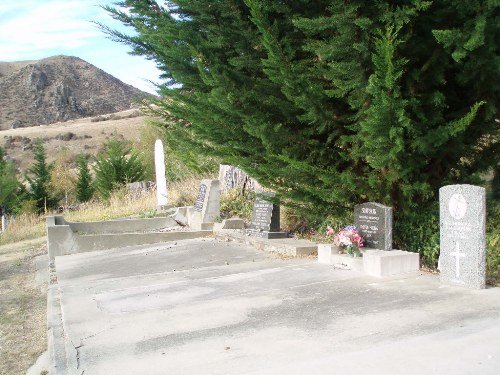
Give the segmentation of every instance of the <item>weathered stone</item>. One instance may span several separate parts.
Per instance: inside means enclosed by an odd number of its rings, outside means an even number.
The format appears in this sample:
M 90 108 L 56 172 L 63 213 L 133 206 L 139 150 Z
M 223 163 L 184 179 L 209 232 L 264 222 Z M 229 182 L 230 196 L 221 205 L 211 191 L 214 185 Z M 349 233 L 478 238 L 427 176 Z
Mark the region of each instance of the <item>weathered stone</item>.
M 155 147 L 154 151 L 155 159 L 156 184 L 157 194 L 157 207 L 164 207 L 168 205 L 167 188 L 165 170 L 164 150 L 162 141 L 158 138 L 155 143 Z
M 440 202 L 440 278 L 443 283 L 453 284 L 475 289 L 485 288 L 486 248 L 486 236 L 485 232 L 486 216 L 486 209 L 485 188 L 471 185 L 450 185 L 441 188 L 439 192 Z
M 354 222 L 357 229 L 364 239 L 365 247 L 374 249 L 387 250 L 392 250 L 392 208 L 378 203 L 370 202 L 356 205 L 354 209 Z
M 213 227 L 213 223 L 220 215 L 220 197 L 219 180 L 213 180 L 203 179 L 201 182 L 197 198 L 194 207 L 187 211 L 189 226 L 198 229 L 209 229 L 209 224 Z

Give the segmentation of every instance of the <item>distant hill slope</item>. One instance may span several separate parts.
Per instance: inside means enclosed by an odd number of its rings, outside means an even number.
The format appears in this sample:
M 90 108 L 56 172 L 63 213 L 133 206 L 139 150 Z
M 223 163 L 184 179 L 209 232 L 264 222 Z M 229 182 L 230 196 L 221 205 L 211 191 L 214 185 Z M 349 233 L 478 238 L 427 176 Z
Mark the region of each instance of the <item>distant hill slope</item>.
M 124 83 L 109 74 L 79 58 L 66 56 L 55 56 L 36 61 L 0 62 L 0 130 L 46 124 L 127 110 L 135 103 L 136 99 L 147 94 L 134 87 Z

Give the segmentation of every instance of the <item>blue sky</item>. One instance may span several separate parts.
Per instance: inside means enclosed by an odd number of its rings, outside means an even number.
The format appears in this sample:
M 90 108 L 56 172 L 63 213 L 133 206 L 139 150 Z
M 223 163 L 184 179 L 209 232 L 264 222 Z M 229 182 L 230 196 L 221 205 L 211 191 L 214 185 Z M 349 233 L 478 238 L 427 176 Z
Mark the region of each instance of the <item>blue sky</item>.
M 79 57 L 111 74 L 123 81 L 145 91 L 154 92 L 154 87 L 148 81 L 159 82 L 159 73 L 154 62 L 147 60 L 143 57 L 129 55 L 130 48 L 119 43 L 109 40 L 105 34 L 96 27 L 91 21 L 96 21 L 121 30 L 127 30 L 109 16 L 99 5 L 111 5 L 115 0 L 0 0 L 0 61 L 11 61 L 36 60 L 55 55 L 66 55 Z

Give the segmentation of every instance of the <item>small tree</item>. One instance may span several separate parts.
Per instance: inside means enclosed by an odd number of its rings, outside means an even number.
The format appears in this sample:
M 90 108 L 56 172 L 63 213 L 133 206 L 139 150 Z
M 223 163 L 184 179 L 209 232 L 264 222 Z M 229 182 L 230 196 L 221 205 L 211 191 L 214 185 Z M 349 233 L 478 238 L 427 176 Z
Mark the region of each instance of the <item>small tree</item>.
M 78 174 L 76 186 L 76 197 L 79 202 L 86 202 L 90 200 L 94 192 L 94 188 L 92 184 L 92 177 L 89 169 L 88 162 L 85 156 L 81 154 L 78 159 Z
M 51 175 L 50 173 L 53 168 L 53 163 L 47 164 L 46 159 L 46 155 L 42 140 L 39 138 L 35 140 L 34 155 L 35 163 L 28 171 L 26 178 L 30 186 L 30 193 L 29 191 L 30 198 L 36 202 L 36 212 L 40 213 L 44 212 L 48 209 L 56 207 L 60 199 L 56 196 L 48 192 L 53 192 L 51 184 Z
M 14 165 L 4 159 L 6 155 L 5 151 L 0 146 L 0 216 L 6 212 L 15 211 L 24 195 L 22 193 L 22 186 L 17 179 Z
M 110 139 L 105 145 L 105 151 L 96 157 L 95 164 L 93 168 L 95 173 L 95 178 L 94 187 L 103 199 L 108 199 L 113 190 L 130 182 L 141 181 L 144 177 L 144 170 L 139 153 L 133 151 L 123 143 L 116 139 Z

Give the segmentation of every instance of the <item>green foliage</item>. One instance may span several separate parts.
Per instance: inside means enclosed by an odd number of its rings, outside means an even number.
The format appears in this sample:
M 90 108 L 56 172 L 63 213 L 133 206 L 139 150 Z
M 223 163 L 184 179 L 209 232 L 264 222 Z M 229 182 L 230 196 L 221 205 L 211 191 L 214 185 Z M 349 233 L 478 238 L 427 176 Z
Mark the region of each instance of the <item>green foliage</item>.
M 439 235 L 440 231 L 439 222 L 439 206 L 436 204 L 425 209 L 417 209 L 413 211 L 406 212 L 404 216 L 396 214 L 394 218 L 394 236 L 393 240 L 395 248 L 407 251 L 417 252 L 420 254 L 422 263 L 431 268 L 435 268 L 438 262 L 440 246 L 440 239 Z
M 42 140 L 39 138 L 35 140 L 34 153 L 34 163 L 27 171 L 26 179 L 30 186 L 29 196 L 31 200 L 35 201 L 35 209 L 37 213 L 43 213 L 56 207 L 61 197 L 56 195 L 51 183 L 51 171 L 54 167 L 54 163 L 47 164 L 46 159 L 46 155 Z
M 222 219 L 232 218 L 230 217 L 236 216 L 242 219 L 247 223 L 251 222 L 254 202 L 255 198 L 255 193 L 251 191 L 247 190 L 242 193 L 242 189 L 234 188 L 227 191 L 221 195 L 220 206 L 220 214 Z
M 116 139 L 110 139 L 104 146 L 104 151 L 95 158 L 95 164 L 93 167 L 95 174 L 94 187 L 101 197 L 108 200 L 112 191 L 121 187 L 127 183 L 139 181 L 143 180 L 144 176 L 144 169 L 142 163 L 140 154 L 131 150 L 132 149 Z
M 411 234 L 409 223 L 418 223 L 413 211 L 432 211 L 440 186 L 456 183 L 479 183 L 479 175 L 498 163 L 500 133 L 495 120 L 498 115 L 500 88 L 500 76 L 498 52 L 500 35 L 500 4 L 492 1 L 460 2 L 456 0 L 435 2 L 420 0 L 397 2 L 387 0 L 338 2 L 332 1 L 307 1 L 280 2 L 265 0 L 226 0 L 208 3 L 188 0 L 171 1 L 165 8 L 152 1 L 128 0 L 122 3 L 126 11 L 106 7 L 113 17 L 135 30 L 133 37 L 102 27 L 116 39 L 131 46 L 134 53 L 156 60 L 167 82 L 159 88 L 162 98 L 151 100 L 149 111 L 162 119 L 169 141 L 185 153 L 217 157 L 227 164 L 238 165 L 286 203 L 310 215 L 325 216 L 334 212 L 336 218 L 348 215 L 359 202 L 375 201 L 394 207 L 397 224 L 395 236 L 402 244 L 404 234 Z M 427 262 L 435 263 L 435 248 L 432 241 L 426 245 L 417 245 Z M 416 240 L 436 224 L 432 220 L 421 224 L 422 235 L 413 234 Z
M 215 158 L 205 155 L 201 155 L 193 151 L 189 145 L 181 146 L 171 137 L 167 135 L 166 128 L 159 123 L 149 120 L 141 129 L 140 141 L 135 146 L 144 156 L 145 179 L 156 180 L 155 172 L 154 149 L 155 141 L 158 139 L 162 140 L 165 154 L 165 169 L 167 181 L 171 183 L 179 181 L 195 176 L 211 174 L 217 170 L 219 163 Z
M 4 159 L 6 155 L 5 151 L 0 146 L 0 216 L 5 212 L 13 212 L 17 210 L 22 201 L 25 196 L 25 192 L 22 186 L 17 179 L 14 163 L 9 162 Z
M 76 185 L 76 197 L 79 202 L 85 202 L 89 201 L 92 197 L 94 192 L 94 188 L 92 184 L 92 178 L 89 167 L 88 162 L 85 155 L 81 154 L 78 158 L 78 175 Z
M 500 285 L 500 200 L 493 200 L 488 202 L 487 213 L 486 242 L 487 251 L 486 258 L 486 273 L 488 282 L 493 285 Z

